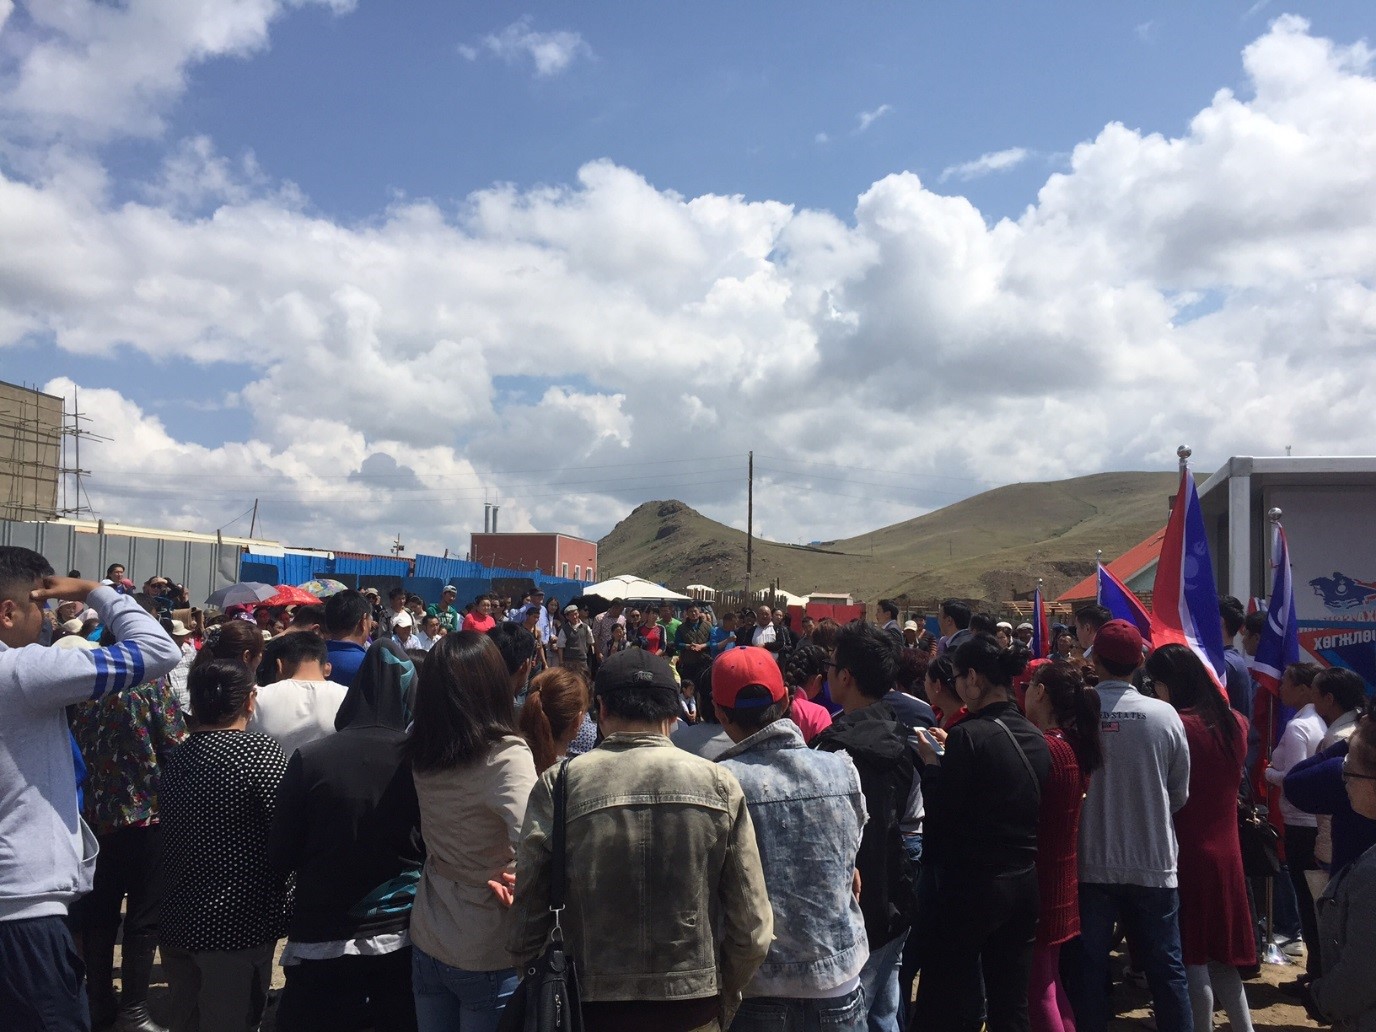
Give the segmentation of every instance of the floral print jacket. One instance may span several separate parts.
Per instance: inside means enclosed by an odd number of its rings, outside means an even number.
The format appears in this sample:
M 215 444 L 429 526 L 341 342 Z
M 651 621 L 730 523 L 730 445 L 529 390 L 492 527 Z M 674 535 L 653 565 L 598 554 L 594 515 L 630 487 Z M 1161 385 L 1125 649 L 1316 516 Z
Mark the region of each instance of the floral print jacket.
M 175 696 L 162 679 L 121 692 L 110 692 L 99 699 L 77 705 L 70 725 L 88 769 L 83 811 L 84 818 L 99 836 L 126 827 L 147 825 L 157 822 L 160 769 L 175 748 L 184 741 L 188 733 Z

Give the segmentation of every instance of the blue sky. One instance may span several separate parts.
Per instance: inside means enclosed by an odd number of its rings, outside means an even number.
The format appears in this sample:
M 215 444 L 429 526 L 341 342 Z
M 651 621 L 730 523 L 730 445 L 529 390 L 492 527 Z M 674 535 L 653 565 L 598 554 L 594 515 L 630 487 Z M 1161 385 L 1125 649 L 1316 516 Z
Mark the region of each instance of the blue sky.
M 208 132 L 226 154 L 251 149 L 272 175 L 298 182 L 318 206 L 343 218 L 368 218 L 399 192 L 453 203 L 498 180 L 524 186 L 568 181 L 582 162 L 604 157 L 639 171 L 660 189 L 771 198 L 849 215 L 858 194 L 884 174 L 908 168 L 934 181 L 943 169 L 1004 148 L 1025 147 L 1038 156 L 1010 175 L 944 185 L 967 195 L 991 218 L 1017 214 L 1073 146 L 1111 122 L 1176 135 L 1218 88 L 1243 86 L 1239 53 L 1280 9 L 1251 3 L 820 4 L 681 2 L 661 4 L 535 4 L 522 6 L 532 32 L 576 31 L 588 46 L 564 74 L 532 78 L 529 63 L 482 54 L 469 62 L 457 51 L 511 25 L 515 8 L 507 4 L 362 4 L 345 16 L 310 8 L 289 14 L 274 27 L 271 48 L 249 60 L 213 61 L 193 71 L 191 90 L 170 118 L 171 136 Z M 1315 33 L 1342 39 L 1362 38 L 1376 26 L 1371 4 L 1339 1 L 1285 6 L 1311 19 Z M 129 154 L 133 168 L 157 163 L 161 150 L 155 141 Z M 890 108 L 861 133 L 860 114 Z
M 220 14 L 193 14 L 170 0 L 90 6 L 91 22 L 67 21 L 52 0 L 0 0 L 0 157 L 11 213 L 48 210 L 69 249 L 33 271 L 0 267 L 0 377 L 114 392 L 132 420 L 151 420 L 148 478 L 173 475 L 157 463 L 250 461 L 242 480 L 327 476 L 322 465 L 420 453 L 436 475 L 464 479 L 470 492 L 448 540 L 512 470 L 512 433 L 527 433 L 557 486 L 561 467 L 619 468 L 625 477 L 566 499 L 529 490 L 505 511 L 521 526 L 562 522 L 596 537 L 648 491 L 705 486 L 687 502 L 739 523 L 739 489 L 711 476 L 653 476 L 657 457 L 758 450 L 814 459 L 817 481 L 780 478 L 775 533 L 801 541 L 858 532 L 1008 480 L 1158 466 L 1183 433 L 1199 434 L 1205 463 L 1299 439 L 1300 409 L 1255 442 L 1209 413 L 1208 394 L 1148 413 L 1089 453 L 1063 455 L 1034 428 L 1075 429 L 1077 398 L 1040 373 L 1065 357 L 1090 389 L 1152 374 L 1151 356 L 1207 355 L 1243 388 L 1298 361 L 1283 340 L 1317 323 L 1340 354 L 1371 339 L 1361 314 L 1373 272 L 1363 251 L 1344 266 L 1295 247 L 1295 226 L 1256 226 L 1239 210 L 1232 242 L 1195 230 L 1237 197 L 1234 164 L 1249 161 L 1247 135 L 1219 122 L 1289 128 L 1368 170 L 1362 104 L 1346 127 L 1332 121 L 1332 95 L 1368 96 L 1374 10 L 1369 2 L 950 4 L 388 4 L 323 0 L 292 6 L 226 4 Z M 1090 255 L 1106 239 L 1118 251 L 1094 292 L 1075 276 L 1041 282 L 1066 254 Z M 1001 365 L 1032 370 L 994 399 L 987 429 L 955 430 Z M 97 497 L 128 519 L 200 519 L 197 503 L 147 513 L 117 492 L 127 467 Z M 644 354 L 669 355 L 700 347 L 704 362 L 665 367 L 662 402 L 645 397 Z M 283 486 L 281 523 L 288 533 L 320 533 L 322 511 Z M 835 468 L 873 471 L 851 487 L 870 507 L 836 506 Z M 764 386 L 715 402 L 711 363 L 737 383 L 759 375 Z M 354 442 L 336 459 L 293 451 L 314 434 Z M 28 246 L 27 225 L 0 210 L 0 248 Z M 956 278 L 905 314 L 896 301 L 949 274 Z M 1313 194 L 1315 228 L 1327 188 L 1298 166 L 1294 181 Z M 388 367 L 408 368 L 418 390 L 379 386 Z M 40 74 L 52 55 L 71 63 L 59 89 Z M 359 548 L 387 536 L 380 525 L 348 529 Z M 1292 298 L 1318 291 L 1332 306 L 1298 313 Z M 818 426 L 864 424 L 855 447 Z M 310 430 L 282 418 L 285 410 L 336 421 Z M 1268 204 L 1267 173 L 1262 163 L 1248 203 Z M 174 445 L 201 448 L 158 458 L 156 428 Z M 839 376 L 853 420 L 831 411 Z M 524 268 L 538 274 L 529 294 L 509 289 Z M 1332 449 L 1338 429 L 1312 432 L 1311 447 Z M 995 363 L 968 381 L 961 356 Z M 637 210 L 665 220 L 641 240 Z M 511 270 L 485 287 L 472 286 L 489 267 Z M 321 375 L 347 354 L 351 373 Z

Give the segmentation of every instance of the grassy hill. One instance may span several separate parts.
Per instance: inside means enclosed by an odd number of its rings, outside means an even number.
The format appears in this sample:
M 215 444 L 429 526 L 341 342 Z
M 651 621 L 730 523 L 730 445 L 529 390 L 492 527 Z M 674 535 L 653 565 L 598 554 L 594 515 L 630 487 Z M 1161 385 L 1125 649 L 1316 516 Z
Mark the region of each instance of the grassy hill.
M 846 591 L 861 599 L 906 595 L 915 600 L 951 595 L 998 602 L 1031 590 L 1040 576 L 1051 598 L 1094 570 L 1096 548 L 1102 550 L 1106 560 L 1114 558 L 1165 524 L 1168 500 L 1176 485 L 1175 473 L 1116 472 L 1047 483 L 1026 483 L 1003 486 L 922 516 L 847 539 L 805 546 L 755 540 L 752 583 L 758 588 L 777 578 L 785 589 L 801 595 L 817 591 Z M 690 583 L 704 583 L 720 589 L 741 588 L 744 583 L 746 541 L 744 533 L 711 520 L 682 503 L 673 500 L 642 503 L 599 542 L 599 567 L 609 575 L 633 572 L 680 589 Z

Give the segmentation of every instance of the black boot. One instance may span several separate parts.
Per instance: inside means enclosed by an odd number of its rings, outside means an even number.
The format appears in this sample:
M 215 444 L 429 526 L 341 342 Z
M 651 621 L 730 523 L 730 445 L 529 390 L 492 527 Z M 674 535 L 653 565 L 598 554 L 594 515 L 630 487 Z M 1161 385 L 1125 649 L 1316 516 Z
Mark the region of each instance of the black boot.
M 115 1032 L 168 1032 L 168 1029 L 154 1021 L 150 1015 L 145 1004 L 122 1006 L 115 1027 Z
M 118 928 L 98 928 L 85 931 L 82 938 L 82 952 L 86 970 L 86 986 L 93 1031 L 100 1032 L 111 1027 L 115 1021 L 118 1008 L 118 1002 L 113 983 L 113 957 Z
M 126 938 L 123 944 L 121 972 L 122 986 L 119 1013 L 115 1032 L 168 1032 L 168 1030 L 154 1021 L 149 1014 L 147 1004 L 149 985 L 156 947 L 155 936 L 141 935 Z

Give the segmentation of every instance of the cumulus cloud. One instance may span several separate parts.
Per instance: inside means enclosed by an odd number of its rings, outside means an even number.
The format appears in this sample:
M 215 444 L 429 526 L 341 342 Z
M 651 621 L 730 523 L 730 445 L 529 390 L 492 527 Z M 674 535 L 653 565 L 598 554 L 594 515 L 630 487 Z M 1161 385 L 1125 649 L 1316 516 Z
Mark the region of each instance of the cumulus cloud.
M 593 56 L 592 49 L 578 32 L 564 30 L 544 32 L 534 30 L 531 17 L 523 17 L 497 32 L 486 36 L 477 44 L 461 44 L 458 48 L 460 55 L 472 62 L 487 53 L 513 64 L 528 60 L 532 62 L 536 75 L 542 77 L 550 77 L 567 70 L 577 58 Z
M 893 108 L 890 104 L 884 103 L 872 110 L 860 112 L 857 116 L 857 132 L 862 133 L 866 131 L 880 118 L 892 112 Z
M 1014 147 L 994 152 L 988 152 L 973 160 L 947 167 L 940 173 L 939 180 L 944 182 L 954 178 L 966 181 L 999 172 L 1011 170 L 1024 162 L 1029 156 L 1029 151 L 1021 147 Z
M 111 201 L 98 164 L 56 152 L 32 174 L 0 174 L 0 348 L 39 337 L 70 353 L 156 359 L 165 352 L 234 366 L 248 384 L 235 395 L 251 425 L 245 439 L 207 448 L 178 443 L 141 402 L 81 383 L 83 406 L 115 442 L 92 454 L 92 492 L 108 515 L 213 528 L 262 495 L 270 531 L 294 542 L 382 549 L 400 527 L 416 545 L 461 550 L 486 495 L 502 498 L 504 525 L 599 533 L 646 498 L 679 497 L 730 523 L 744 524 L 744 451 L 790 458 L 758 464 L 755 514 L 768 533 L 791 540 L 829 539 L 898 520 L 995 484 L 1127 468 L 1173 469 L 1175 445 L 1190 442 L 1203 469 L 1233 454 L 1370 452 L 1367 414 L 1376 394 L 1376 86 L 1369 49 L 1316 37 L 1300 19 L 1282 18 L 1243 52 L 1246 92 L 1219 91 L 1175 138 L 1112 124 L 1079 145 L 1020 217 L 990 222 L 966 197 L 937 194 L 910 172 L 875 181 L 846 216 L 728 195 L 680 196 L 611 161 L 588 162 L 568 185 L 480 189 L 456 208 L 410 199 L 357 223 L 342 223 L 293 200 L 267 173 L 193 143 L 173 145 L 171 169 L 142 199 Z
M 23 19 L 13 16 L 13 0 L 0 0 L 6 43 L 0 50 L 0 125 L 18 137 L 107 139 L 123 135 L 155 135 L 162 127 L 162 113 L 184 90 L 188 69 L 214 57 L 245 57 L 266 47 L 270 23 L 290 7 L 314 2 L 341 14 L 353 8 L 354 0 L 225 0 L 133 0 L 119 5 L 93 0 L 22 0 Z

